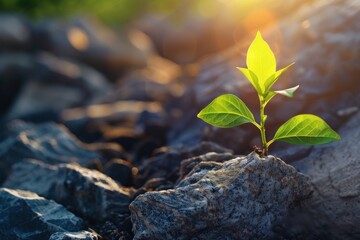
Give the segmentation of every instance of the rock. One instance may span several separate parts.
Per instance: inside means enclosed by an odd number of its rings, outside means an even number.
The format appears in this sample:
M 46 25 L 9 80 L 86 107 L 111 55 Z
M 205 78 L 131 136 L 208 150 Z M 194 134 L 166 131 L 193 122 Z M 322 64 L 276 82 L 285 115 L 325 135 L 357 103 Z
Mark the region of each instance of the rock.
M 177 63 L 185 65 L 190 64 L 210 54 L 224 49 L 234 44 L 235 40 L 234 37 L 242 27 L 239 23 L 239 14 L 235 17 L 229 13 L 232 9 L 226 9 L 227 5 L 231 6 L 231 3 L 210 2 L 205 6 L 218 10 L 205 17 L 200 13 L 196 11 L 196 4 L 190 3 L 183 4 L 180 11 L 166 16 L 159 13 L 145 16 L 139 19 L 136 23 L 136 27 L 140 29 L 145 33 L 153 40 L 156 50 L 163 56 Z M 227 11 L 227 15 L 221 14 Z
M 146 181 L 153 179 L 165 179 L 165 181 L 170 181 L 174 183 L 178 180 L 179 174 L 179 169 L 181 161 L 188 158 L 204 154 L 208 152 L 227 153 L 231 153 L 231 150 L 222 147 L 214 143 L 210 142 L 201 142 L 200 144 L 196 145 L 191 148 L 162 148 L 158 150 L 158 153 L 153 156 L 140 163 L 133 163 L 138 166 L 140 177 L 135 183 L 135 187 L 140 187 L 144 185 Z
M 59 232 L 55 233 L 50 236 L 49 240 L 96 240 L 100 239 L 98 235 L 97 234 L 85 231 L 80 231 L 82 232 Z
M 32 191 L 49 199 L 54 200 L 89 220 L 96 221 L 101 221 L 115 218 L 119 214 L 127 213 L 130 200 L 130 193 L 129 189 L 120 187 L 115 181 L 99 172 L 95 170 L 91 170 L 72 164 L 49 165 L 35 160 L 29 160 L 14 165 L 12 169 L 12 173 L 4 184 L 6 187 Z M 30 175 L 25 173 L 31 172 Z
M 204 162 L 210 161 L 213 162 L 223 162 L 235 158 L 233 157 L 235 156 L 230 153 L 222 153 L 208 152 L 208 153 L 187 159 L 183 160 L 181 163 L 179 172 L 180 178 L 179 176 L 179 181 L 183 180 L 199 163 Z
M 72 108 L 65 110 L 62 114 L 62 120 L 67 124 L 72 124 L 72 122 L 83 120 L 86 122 L 99 122 L 101 123 L 106 122 L 110 124 L 119 123 L 129 123 L 135 125 L 137 120 L 144 111 L 161 114 L 163 110 L 162 106 L 157 102 L 130 101 L 119 101 L 106 104 L 93 104 L 83 108 Z
M 15 15 L 7 14 L 0 14 L 0 50 L 13 50 L 26 49 L 30 49 L 32 45 L 32 33 L 30 24 L 23 18 L 19 16 Z
M 111 29 L 92 18 L 77 18 L 67 21 L 48 21 L 38 24 L 35 28 L 35 38 L 37 43 L 37 47 L 44 50 L 52 52 L 56 55 L 74 59 L 84 62 L 91 66 L 108 73 L 109 75 L 133 68 L 141 67 L 145 65 L 145 57 L 141 50 L 134 45 L 129 39 L 127 35 L 120 37 Z
M 100 154 L 88 149 L 68 132 L 67 129 L 60 125 L 49 123 L 38 125 L 34 125 L 19 121 L 11 123 L 8 128 L 8 132 L 0 143 L 0 183 L 6 178 L 7 173 L 12 165 L 24 159 L 33 158 L 50 164 L 69 163 L 76 163 L 85 166 L 87 166 L 101 159 Z
M 320 146 L 314 149 L 309 156 L 302 160 L 293 163 L 294 166 L 302 172 L 310 176 L 314 190 L 313 196 L 302 209 L 300 213 L 294 216 L 296 222 L 296 226 L 301 226 L 303 232 L 308 232 L 309 237 L 320 239 L 358 239 L 360 236 L 360 231 L 358 227 L 360 223 L 360 208 L 359 204 L 360 198 L 360 185 L 358 180 L 360 176 L 360 162 L 359 158 L 360 150 L 359 142 L 356 140 L 360 138 L 360 130 L 359 126 L 360 118 L 360 114 L 358 113 L 341 128 L 339 134 L 342 138 L 340 141 L 325 145 Z
M 59 232 L 74 232 L 83 230 L 85 227 L 83 221 L 67 210 L 62 206 L 53 201 L 44 199 L 33 193 L 25 191 L 0 188 L 0 210 L 1 214 L 0 219 L 0 231 L 1 239 L 5 240 L 18 239 L 30 240 L 47 239 L 54 233 Z
M 21 91 L 26 80 L 31 71 L 34 67 L 34 59 L 30 55 L 22 53 L 2 53 L 0 56 L 0 74 L 1 78 L 0 83 L 0 112 L 1 116 L 0 120 L 4 115 L 11 107 Z
M 238 157 L 222 163 L 209 161 L 201 162 L 181 181 L 177 185 L 175 189 L 156 192 L 149 192 L 139 196 L 130 204 L 131 216 L 133 224 L 134 239 L 189 239 L 193 238 L 202 239 L 269 239 L 274 236 L 272 229 L 275 225 L 280 224 L 286 215 L 289 208 L 293 207 L 300 201 L 309 197 L 311 188 L 308 178 L 298 172 L 292 167 L 272 156 L 261 159 L 254 153 L 244 157 Z
M 124 220 L 120 219 L 123 220 L 120 227 L 119 224 L 115 224 L 113 223 L 108 221 L 103 224 L 99 226 L 95 226 L 95 230 L 100 233 L 105 238 L 103 239 L 116 240 L 132 240 L 133 238 L 133 234 L 131 230 L 132 224 L 129 215 L 128 218 Z
M 253 135 L 256 129 L 251 129 L 252 126 L 243 126 L 240 128 L 236 128 L 220 129 L 207 124 L 198 118 L 196 116 L 199 111 L 194 111 L 192 105 L 192 109 L 188 110 L 184 115 L 184 116 L 174 123 L 172 127 L 169 131 L 167 135 L 167 141 L 170 146 L 175 147 L 190 147 L 198 144 L 204 141 L 208 141 L 213 142 L 225 147 L 233 150 L 237 153 L 246 150 L 252 149 L 253 145 L 250 146 L 248 139 Z
M 42 115 L 42 122 L 46 121 L 47 115 L 43 112 L 51 111 L 56 112 L 61 111 L 67 108 L 76 106 L 83 105 L 91 99 L 104 94 L 111 89 L 107 80 L 103 75 L 91 68 L 83 64 L 77 62 L 59 58 L 47 53 L 41 53 L 33 57 L 30 73 L 22 77 L 22 81 L 24 81 L 24 85 L 19 93 L 6 117 L 9 120 L 20 118 L 29 118 L 33 115 Z M 25 56 L 23 60 L 26 61 Z
M 166 59 L 160 57 L 156 55 L 153 55 L 148 59 L 146 67 L 132 71 L 117 79 L 117 88 L 113 91 L 108 93 L 103 96 L 96 99 L 95 103 L 109 103 L 121 100 L 151 101 L 160 102 L 166 102 L 173 98 L 182 94 L 183 90 L 183 86 L 180 81 L 178 81 L 182 73 L 181 68 L 176 64 Z
M 123 187 L 124 186 L 128 187 L 132 185 L 132 169 L 133 167 L 131 163 L 127 161 L 120 159 L 115 159 L 106 164 L 104 168 L 104 173 L 108 176 L 120 183 Z

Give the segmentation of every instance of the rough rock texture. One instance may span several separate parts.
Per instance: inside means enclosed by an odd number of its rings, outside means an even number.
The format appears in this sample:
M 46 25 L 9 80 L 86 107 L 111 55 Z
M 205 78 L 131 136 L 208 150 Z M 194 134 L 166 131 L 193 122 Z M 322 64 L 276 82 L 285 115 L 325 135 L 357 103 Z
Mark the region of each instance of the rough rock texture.
M 202 239 L 263 239 L 272 237 L 272 228 L 277 224 L 281 223 L 282 218 L 286 215 L 288 208 L 292 207 L 301 200 L 309 197 L 311 190 L 308 178 L 297 172 L 294 168 L 271 156 L 261 159 L 255 153 L 245 157 L 239 157 L 222 163 L 209 161 L 200 163 L 177 185 L 175 189 L 156 192 L 149 192 L 139 196 L 131 203 L 130 207 L 133 224 L 134 239 L 189 239 L 193 238 Z
M 98 235 L 90 232 L 84 231 L 80 231 L 82 232 L 59 232 L 55 233 L 50 236 L 49 240 L 97 240 L 99 239 Z
M 212 142 L 201 142 L 201 143 L 190 148 L 163 148 L 163 152 L 159 152 L 154 156 L 145 160 L 140 164 L 138 168 L 140 173 L 142 177 L 135 182 L 138 187 L 142 186 L 144 182 L 155 178 L 157 179 L 161 178 L 166 179 L 175 183 L 178 179 L 179 175 L 178 171 L 182 160 L 190 158 L 196 156 L 202 155 L 209 152 L 221 153 L 225 153 L 229 154 L 233 152 Z
M 128 189 L 120 187 L 114 180 L 95 170 L 90 170 L 76 165 L 68 164 L 62 164 L 54 166 L 50 165 L 34 160 L 20 162 L 12 167 L 12 173 L 8 179 L 4 184 L 5 187 L 17 189 L 28 190 L 55 201 L 62 204 L 69 209 L 85 217 L 94 221 L 102 221 L 108 219 L 116 218 L 117 214 L 127 213 L 130 200 L 130 194 Z
M 235 158 L 233 157 L 235 156 L 230 153 L 221 153 L 209 152 L 205 154 L 198 156 L 183 160 L 181 163 L 179 173 L 180 176 L 179 179 L 180 180 L 184 179 L 199 163 L 204 162 L 224 162 L 228 160 Z
M 315 190 L 313 196 L 304 209 L 300 219 L 304 229 L 309 232 L 310 236 L 314 239 L 360 239 L 360 203 L 360 145 L 358 139 L 360 139 L 360 129 L 359 125 L 360 119 L 360 113 L 358 113 L 341 129 L 339 133 L 342 138 L 339 142 L 335 142 L 331 144 L 318 147 L 306 158 L 300 161 L 294 163 L 294 166 L 306 174 L 310 176 Z
M 101 157 L 98 153 L 88 149 L 78 141 L 62 126 L 50 123 L 38 125 L 27 124 L 23 122 L 17 121 L 9 126 L 8 131 L 3 139 L 0 143 L 0 183 L 4 180 L 7 175 L 7 173 L 12 165 L 24 159 L 33 158 L 50 164 L 67 163 L 75 163 L 86 166 L 98 161 Z
M 0 188 L 0 235 L 2 240 L 23 239 L 29 240 L 48 239 L 54 232 L 64 232 L 68 231 L 72 232 L 80 231 L 85 228 L 83 221 L 68 211 L 62 206 L 50 200 L 47 200 L 33 193 L 19 190 L 13 190 L 5 188 Z

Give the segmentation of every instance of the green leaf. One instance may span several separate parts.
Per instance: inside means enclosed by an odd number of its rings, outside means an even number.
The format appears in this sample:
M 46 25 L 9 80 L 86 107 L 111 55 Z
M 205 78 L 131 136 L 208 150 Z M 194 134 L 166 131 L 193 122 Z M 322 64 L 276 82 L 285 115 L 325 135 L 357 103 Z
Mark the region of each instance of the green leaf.
M 254 123 L 255 121 L 254 117 L 244 102 L 234 95 L 230 94 L 225 94 L 216 98 L 207 106 L 199 112 L 198 117 L 209 124 L 217 127 L 226 128 L 237 126 L 242 124 L 251 122 Z
M 262 90 L 259 84 L 257 76 L 250 70 L 249 69 L 237 67 L 237 69 L 243 73 L 243 74 L 249 81 L 253 86 L 258 93 L 261 94 L 262 92 Z
M 278 140 L 293 144 L 300 145 L 311 145 L 322 144 L 341 139 L 340 136 L 321 118 L 311 114 L 302 114 L 296 116 L 292 118 L 286 122 L 279 128 L 275 134 L 274 139 L 268 143 Z
M 289 98 L 293 97 L 294 92 L 299 88 L 299 85 L 296 86 L 291 88 L 288 88 L 288 89 L 273 91 L 276 93 L 284 96 L 291 97 Z
M 266 80 L 264 86 L 265 84 L 265 92 L 269 91 L 270 89 L 273 85 L 285 71 L 289 69 L 291 66 L 295 64 L 296 63 L 292 63 L 290 64 L 284 68 L 281 69 L 277 71 Z
M 266 106 L 269 101 L 276 95 L 277 95 L 277 93 L 273 91 L 271 91 L 267 93 L 264 97 L 264 102 L 265 102 L 264 106 Z
M 251 44 L 249 48 L 247 53 L 247 57 L 246 61 L 248 69 L 252 71 L 257 77 L 261 88 L 265 89 L 265 81 L 270 77 L 276 73 L 276 60 L 274 55 L 268 44 L 264 41 L 259 31 L 257 34 L 254 40 Z

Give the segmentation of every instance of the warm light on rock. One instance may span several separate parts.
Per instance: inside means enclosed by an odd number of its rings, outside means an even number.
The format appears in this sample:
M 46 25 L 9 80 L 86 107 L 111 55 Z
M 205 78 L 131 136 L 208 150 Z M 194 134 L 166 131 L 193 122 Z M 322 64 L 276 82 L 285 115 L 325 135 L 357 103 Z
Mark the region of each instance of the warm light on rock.
M 80 51 L 82 51 L 86 50 L 89 46 L 89 38 L 85 31 L 79 28 L 75 27 L 68 29 L 67 36 L 69 41 L 72 46 L 76 49 Z

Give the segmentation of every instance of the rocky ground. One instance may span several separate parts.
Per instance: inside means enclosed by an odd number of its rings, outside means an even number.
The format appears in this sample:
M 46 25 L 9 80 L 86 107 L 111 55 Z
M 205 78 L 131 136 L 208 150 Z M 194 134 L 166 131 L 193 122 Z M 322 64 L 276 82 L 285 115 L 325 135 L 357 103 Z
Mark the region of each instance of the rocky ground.
M 197 112 L 216 96 L 225 93 L 233 93 L 239 96 L 253 109 L 257 109 L 253 89 L 235 67 L 244 66 L 247 47 L 253 36 L 244 37 L 240 43 L 233 45 L 229 42 L 215 51 L 209 30 L 214 21 L 199 21 L 178 38 L 168 38 L 173 33 L 167 22 L 157 22 L 161 27 L 154 27 L 149 19 L 140 20 L 131 31 L 119 33 L 90 18 L 83 17 L 70 20 L 48 20 L 35 23 L 16 15 L 0 14 L 0 239 L 219 239 L 359 239 L 360 209 L 360 161 L 359 157 L 360 117 L 358 110 L 360 105 L 360 5 L 357 0 L 312 0 L 302 4 L 296 1 L 271 6 L 278 16 L 277 24 L 268 26 L 262 32 L 266 40 L 276 48 L 275 53 L 280 67 L 293 61 L 297 64 L 279 83 L 279 88 L 300 85 L 300 89 L 292 100 L 276 97 L 267 109 L 269 136 L 281 124 L 293 115 L 300 113 L 313 113 L 325 119 L 343 137 L 340 142 L 314 147 L 301 147 L 277 143 L 270 149 L 271 155 L 263 159 L 252 152 L 253 146 L 260 143 L 258 133 L 250 126 L 228 129 L 219 129 L 208 125 L 196 118 Z M 198 32 L 199 50 L 188 57 L 191 47 L 183 43 L 192 38 Z M 166 53 L 160 47 L 165 38 L 168 44 Z M 224 39 L 231 25 L 227 25 L 222 35 Z

